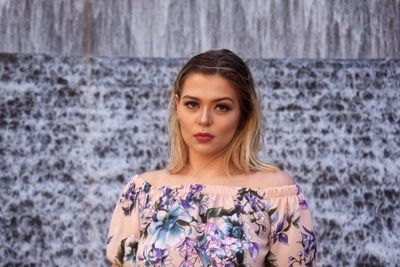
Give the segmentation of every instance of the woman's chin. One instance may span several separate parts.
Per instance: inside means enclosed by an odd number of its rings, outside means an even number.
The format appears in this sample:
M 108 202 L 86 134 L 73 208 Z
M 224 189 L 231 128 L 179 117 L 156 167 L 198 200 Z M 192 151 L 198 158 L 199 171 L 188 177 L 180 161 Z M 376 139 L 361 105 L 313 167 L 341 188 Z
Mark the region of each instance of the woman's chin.
M 210 157 L 215 156 L 222 152 L 222 150 L 216 150 L 215 148 L 215 144 L 214 146 L 210 144 L 208 145 L 200 144 L 202 145 L 197 145 L 197 146 L 190 149 L 190 153 L 194 153 L 200 155 L 202 155 Z

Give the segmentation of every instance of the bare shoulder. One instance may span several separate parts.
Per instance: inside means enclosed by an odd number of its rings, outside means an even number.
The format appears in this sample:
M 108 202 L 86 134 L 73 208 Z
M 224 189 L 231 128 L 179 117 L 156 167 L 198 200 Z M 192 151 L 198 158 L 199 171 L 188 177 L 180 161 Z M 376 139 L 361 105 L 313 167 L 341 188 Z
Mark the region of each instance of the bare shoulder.
M 158 184 L 159 180 L 167 174 L 167 172 L 164 168 L 163 170 L 154 170 L 141 173 L 140 176 L 141 178 L 151 184 Z
M 262 184 L 264 188 L 275 187 L 277 187 L 289 185 L 293 185 L 296 183 L 294 179 L 294 178 L 289 175 L 284 171 L 280 170 L 279 170 L 275 172 L 267 171 L 260 171 L 255 174 L 255 175 Z

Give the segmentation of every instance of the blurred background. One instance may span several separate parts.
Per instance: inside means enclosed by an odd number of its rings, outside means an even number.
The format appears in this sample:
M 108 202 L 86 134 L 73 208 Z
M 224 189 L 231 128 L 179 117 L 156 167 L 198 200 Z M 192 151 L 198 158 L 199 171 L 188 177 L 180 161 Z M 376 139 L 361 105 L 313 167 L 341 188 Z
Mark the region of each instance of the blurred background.
M 400 0 L 374 0 L 356 1 L 334 0 L 249 0 L 197 0 L 96 0 L 0 0 L 0 266 L 109 266 L 105 259 L 105 244 L 112 211 L 123 187 L 135 173 L 165 167 L 168 157 L 167 122 L 166 107 L 173 81 L 181 65 L 194 54 L 213 48 L 229 48 L 247 60 L 262 95 L 266 147 L 259 153 L 266 161 L 278 164 L 299 183 L 308 199 L 317 229 L 319 266 L 400 266 L 400 187 Z

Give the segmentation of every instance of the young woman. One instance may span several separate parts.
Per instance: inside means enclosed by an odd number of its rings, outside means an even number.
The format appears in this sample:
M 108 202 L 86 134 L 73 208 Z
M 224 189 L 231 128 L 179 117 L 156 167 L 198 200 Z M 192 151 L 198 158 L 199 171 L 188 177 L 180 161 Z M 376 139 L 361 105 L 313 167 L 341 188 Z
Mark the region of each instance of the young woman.
M 304 196 L 292 178 L 275 166 L 261 162 L 257 156 L 262 141 L 260 104 L 251 73 L 245 62 L 230 50 L 210 50 L 194 56 L 183 66 L 176 79 L 170 101 L 170 161 L 166 169 L 134 175 L 125 188 L 115 208 L 110 224 L 107 248 L 107 258 L 117 266 L 316 266 L 316 242 L 311 215 Z

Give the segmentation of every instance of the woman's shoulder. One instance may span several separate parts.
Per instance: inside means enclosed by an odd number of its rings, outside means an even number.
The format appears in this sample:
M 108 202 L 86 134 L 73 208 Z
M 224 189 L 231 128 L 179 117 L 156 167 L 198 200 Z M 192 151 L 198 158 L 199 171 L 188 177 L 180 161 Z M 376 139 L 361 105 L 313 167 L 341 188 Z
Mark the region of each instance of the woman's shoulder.
M 253 174 L 251 179 L 254 184 L 255 184 L 254 187 L 263 188 L 271 188 L 287 186 L 294 185 L 296 184 L 295 179 L 289 175 L 289 174 L 282 170 L 279 170 L 275 171 L 259 171 Z
M 161 180 L 165 180 L 165 177 L 169 174 L 166 169 L 161 169 L 163 170 L 154 170 L 143 172 L 137 175 L 139 177 L 144 181 L 145 181 L 150 184 L 159 184 Z

